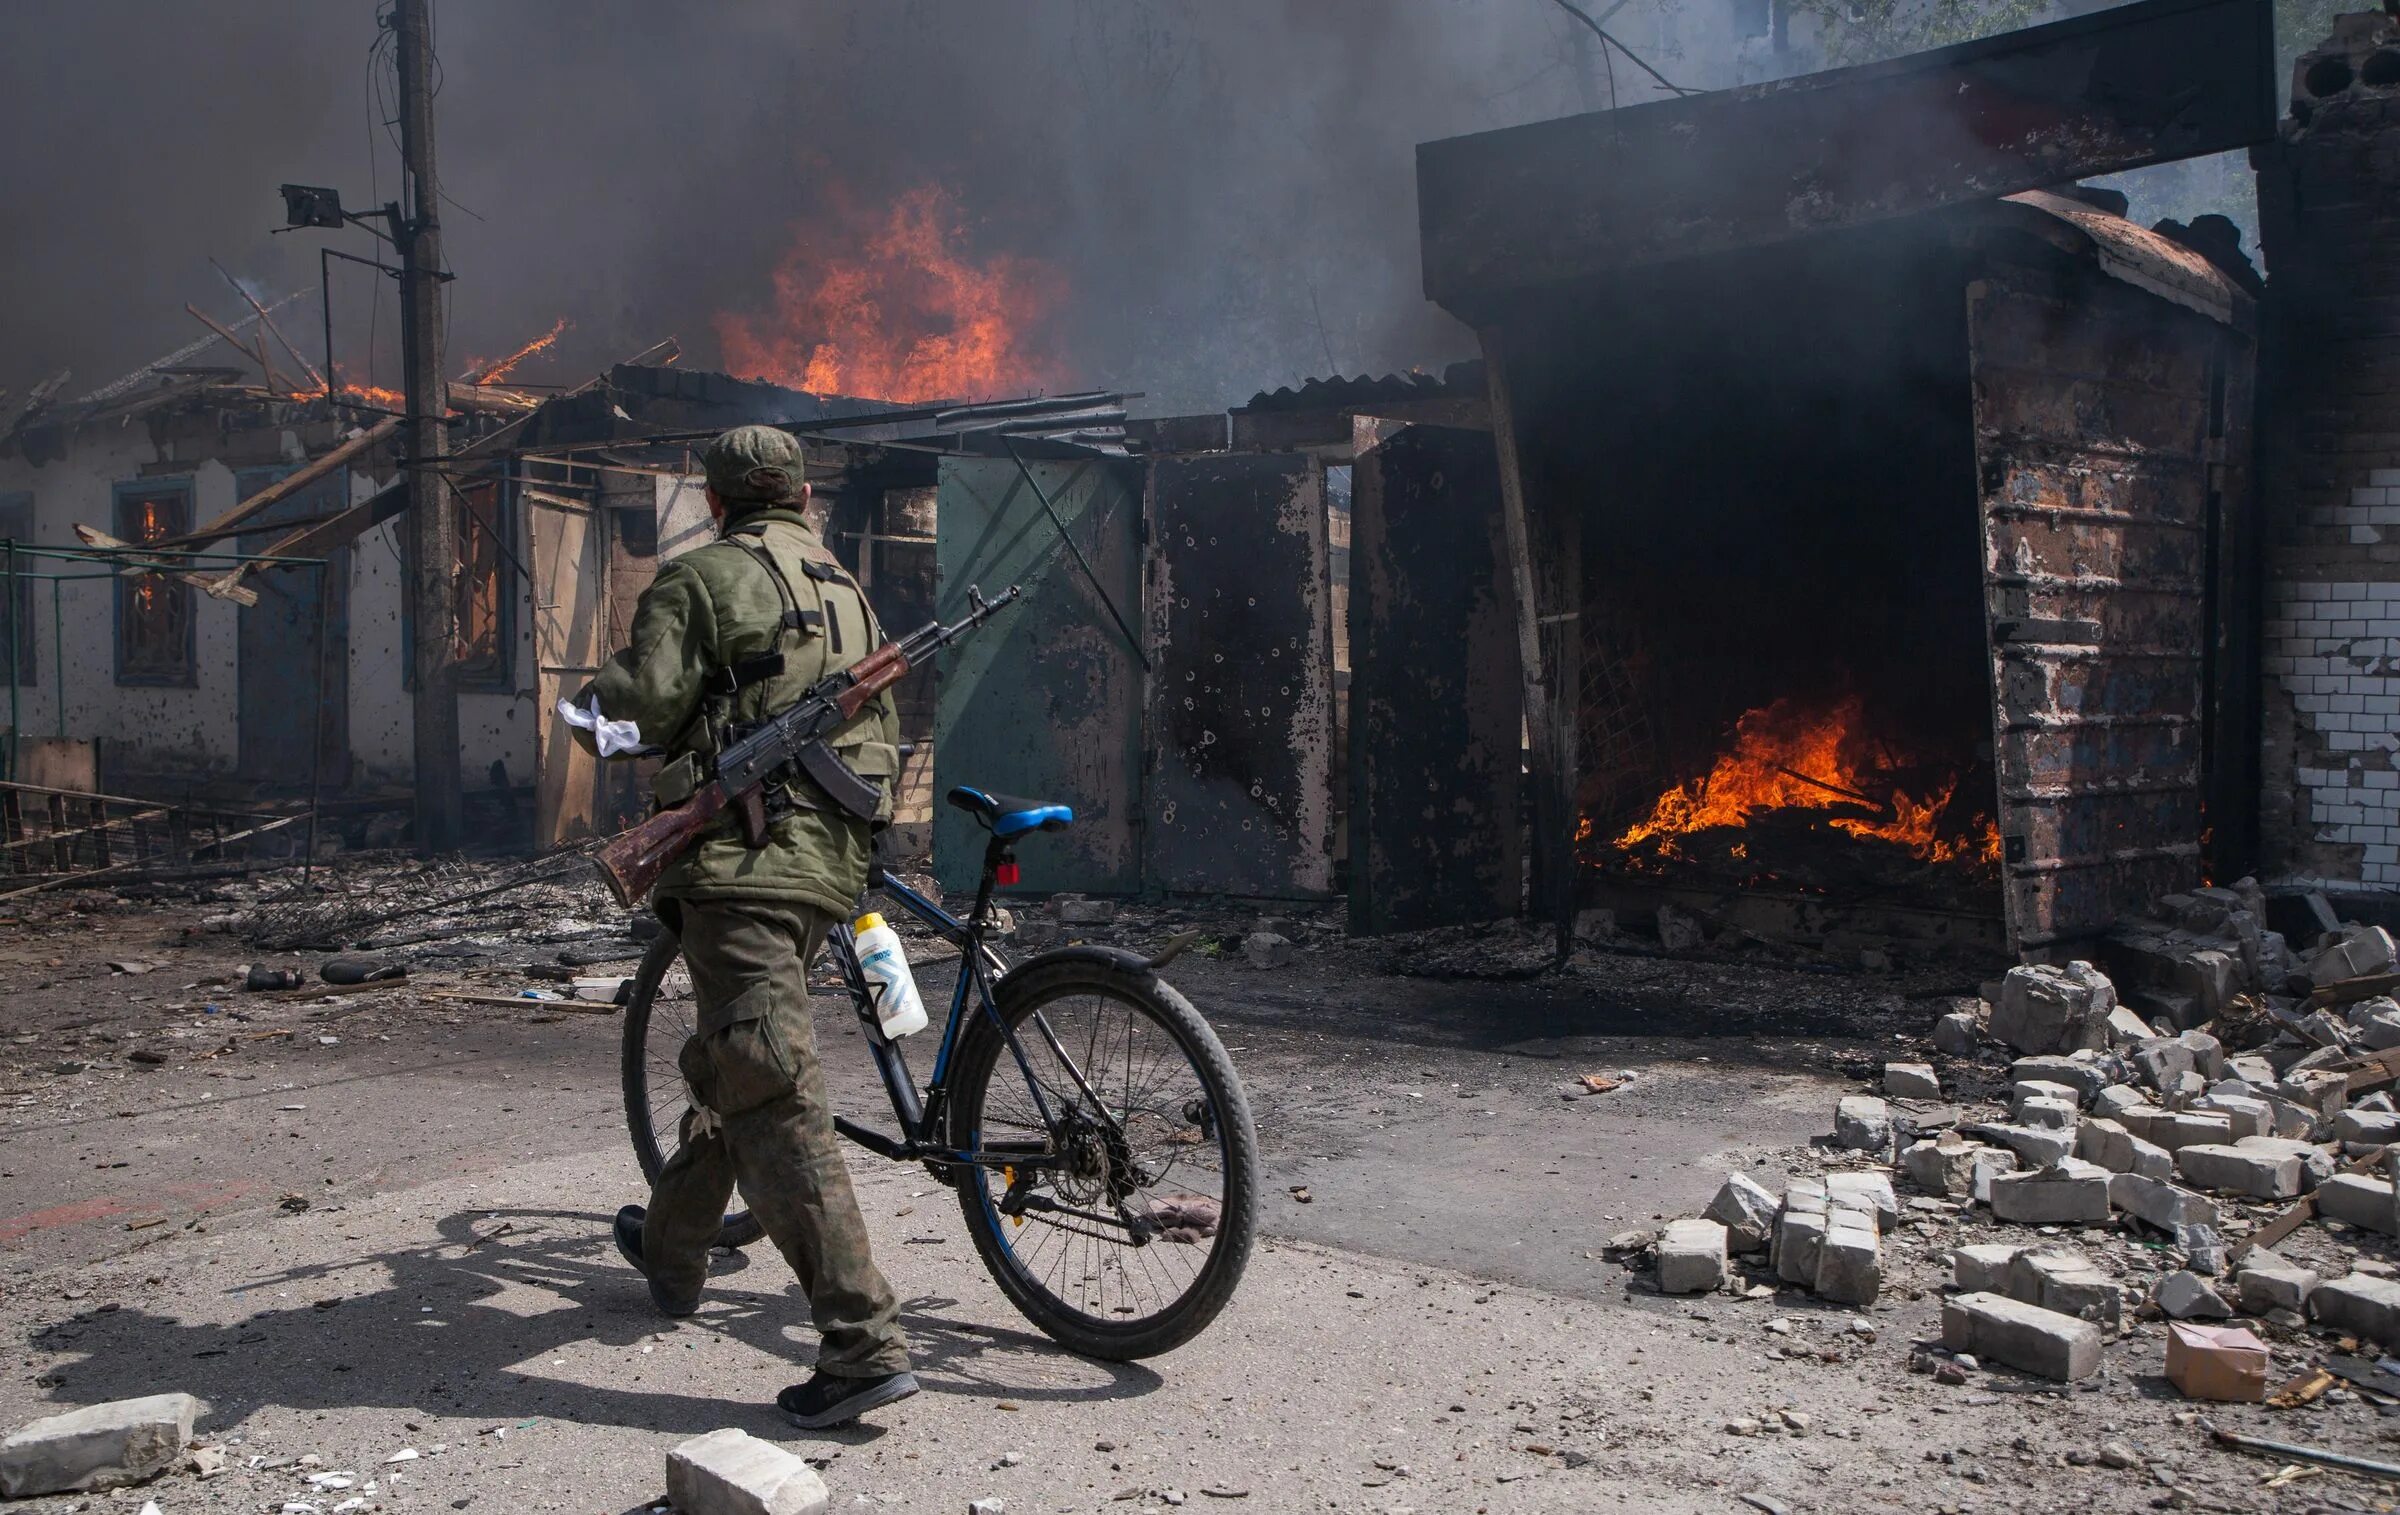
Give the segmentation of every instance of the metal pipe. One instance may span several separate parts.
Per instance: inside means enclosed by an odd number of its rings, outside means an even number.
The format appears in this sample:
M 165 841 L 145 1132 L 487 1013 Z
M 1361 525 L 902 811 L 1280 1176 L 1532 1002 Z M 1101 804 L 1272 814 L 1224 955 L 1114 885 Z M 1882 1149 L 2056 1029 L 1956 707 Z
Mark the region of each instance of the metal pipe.
M 66 737 L 63 641 L 62 576 L 52 576 L 53 602 L 54 697 L 56 736 L 63 741 Z
M 317 841 L 320 805 L 322 762 L 325 744 L 327 629 L 331 590 L 328 564 L 320 563 L 316 569 L 318 600 L 314 637 L 315 668 L 308 822 L 301 882 L 305 887 L 310 881 Z
M 2252 1451 L 2340 1469 L 2400 1483 L 2400 1466 L 2297 1444 L 2248 1436 L 2223 1430 L 2204 1422 L 2213 1437 L 2221 1444 L 2241 1450 Z
M 6 541 L 6 579 L 9 662 L 10 720 L 8 777 L 13 781 L 20 776 L 19 751 L 21 732 L 20 705 L 20 631 L 17 607 L 17 543 L 12 534 Z

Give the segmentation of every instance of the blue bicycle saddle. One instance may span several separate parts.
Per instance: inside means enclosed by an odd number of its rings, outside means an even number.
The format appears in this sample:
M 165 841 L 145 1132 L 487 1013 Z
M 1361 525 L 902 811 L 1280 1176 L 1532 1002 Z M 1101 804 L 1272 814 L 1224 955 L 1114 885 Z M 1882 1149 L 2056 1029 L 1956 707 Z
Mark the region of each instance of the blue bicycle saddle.
M 953 806 L 974 816 L 998 838 L 1009 839 L 1033 830 L 1056 831 L 1065 829 L 1075 818 L 1071 806 L 1039 800 L 996 794 L 961 785 L 949 792 L 948 799 Z

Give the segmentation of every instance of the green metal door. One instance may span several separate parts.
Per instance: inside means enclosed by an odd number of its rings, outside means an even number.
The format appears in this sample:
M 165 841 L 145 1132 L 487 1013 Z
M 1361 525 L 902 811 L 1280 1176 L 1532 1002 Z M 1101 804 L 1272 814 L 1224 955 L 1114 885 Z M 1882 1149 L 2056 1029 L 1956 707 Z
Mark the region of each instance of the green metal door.
M 1069 832 L 1032 838 L 1021 851 L 1026 890 L 1128 895 L 1140 890 L 1142 654 L 1122 628 L 1140 626 L 1142 464 L 1114 457 L 1026 462 L 1039 492 L 1010 458 L 954 457 L 941 461 L 936 536 L 937 604 L 945 621 L 961 614 L 970 584 L 990 593 L 1021 583 L 1025 597 L 939 661 L 935 719 L 935 875 L 946 892 L 972 889 L 980 867 L 985 836 L 943 798 L 955 784 L 1071 804 L 1078 818 Z

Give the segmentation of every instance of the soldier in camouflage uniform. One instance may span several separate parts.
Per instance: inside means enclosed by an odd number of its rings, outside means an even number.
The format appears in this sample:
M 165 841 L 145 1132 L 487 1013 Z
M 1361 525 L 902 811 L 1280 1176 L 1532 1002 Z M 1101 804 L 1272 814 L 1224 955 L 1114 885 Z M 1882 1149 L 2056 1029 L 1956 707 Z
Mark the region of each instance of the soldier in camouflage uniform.
M 693 1101 L 646 1209 L 630 1205 L 617 1217 L 616 1242 L 669 1316 L 695 1311 L 722 1214 L 736 1185 L 808 1293 L 821 1347 L 815 1377 L 782 1393 L 778 1405 L 802 1427 L 836 1425 L 916 1391 L 893 1291 L 876 1265 L 835 1132 L 812 1032 L 805 973 L 831 927 L 856 904 L 869 866 L 870 828 L 797 771 L 770 798 L 767 845 L 747 848 L 731 813 L 664 874 L 652 895 L 661 920 L 680 937 L 698 1005 L 698 1029 L 678 1059 Z M 858 587 L 807 523 L 801 445 L 781 429 L 749 425 L 723 434 L 704 452 L 707 498 L 721 538 L 663 564 L 636 611 L 630 642 L 574 700 L 606 720 L 636 722 L 643 742 L 667 757 L 656 789 L 662 804 L 677 804 L 708 780 L 729 731 L 795 704 L 820 677 L 856 662 L 883 639 Z M 836 754 L 883 792 L 884 820 L 898 763 L 896 715 L 886 693 L 828 739 Z

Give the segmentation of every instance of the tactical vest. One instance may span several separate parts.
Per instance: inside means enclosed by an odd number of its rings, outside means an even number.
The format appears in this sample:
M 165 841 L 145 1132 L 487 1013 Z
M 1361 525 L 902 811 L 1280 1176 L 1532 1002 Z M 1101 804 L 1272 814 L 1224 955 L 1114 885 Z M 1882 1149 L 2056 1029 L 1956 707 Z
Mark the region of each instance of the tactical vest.
M 721 617 L 708 656 L 714 666 L 692 725 L 672 746 L 676 754 L 661 771 L 654 790 L 663 805 L 679 804 L 713 773 L 715 755 L 733 739 L 801 700 L 823 677 L 853 665 L 883 643 L 882 632 L 860 586 L 823 543 L 795 521 L 754 517 L 736 521 L 719 541 L 694 550 L 687 558 L 709 583 Z M 828 737 L 827 744 L 853 771 L 883 791 L 877 822 L 890 819 L 892 783 L 899 770 L 898 748 L 885 737 L 886 703 L 879 699 Z M 792 772 L 770 795 L 770 809 L 798 808 L 846 814 L 808 777 Z M 769 585 L 778 615 L 725 618 L 728 595 L 716 591 L 743 578 Z

